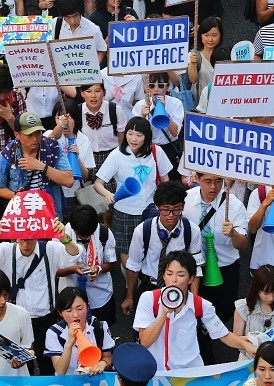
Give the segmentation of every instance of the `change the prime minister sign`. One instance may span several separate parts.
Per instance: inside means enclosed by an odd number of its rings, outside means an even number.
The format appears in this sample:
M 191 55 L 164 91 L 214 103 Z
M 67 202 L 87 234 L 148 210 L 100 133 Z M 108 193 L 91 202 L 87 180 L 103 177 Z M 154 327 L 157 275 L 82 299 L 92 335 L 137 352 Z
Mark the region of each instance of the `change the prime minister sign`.
M 184 167 L 198 172 L 214 174 L 229 178 L 269 185 L 274 185 L 274 129 L 270 127 L 257 125 L 233 120 L 217 118 L 198 114 L 186 113 L 185 126 L 185 148 L 184 152 L 185 162 Z
M 159 19 L 154 19 L 141 21 L 121 22 L 109 23 L 109 41 L 108 64 L 108 71 L 109 75 L 156 72 L 186 68 L 188 61 L 188 49 L 189 21 L 188 17 L 179 17 L 181 18 Z

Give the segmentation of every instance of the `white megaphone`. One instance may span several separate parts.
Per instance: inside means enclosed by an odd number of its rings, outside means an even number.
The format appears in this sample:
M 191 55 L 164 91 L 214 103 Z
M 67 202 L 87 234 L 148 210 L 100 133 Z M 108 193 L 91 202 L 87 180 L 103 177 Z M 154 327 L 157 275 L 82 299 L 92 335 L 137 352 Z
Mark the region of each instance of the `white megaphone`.
M 167 308 L 171 309 L 175 309 L 181 306 L 184 300 L 184 295 L 180 288 L 179 288 L 175 286 L 171 286 L 164 288 L 161 294 L 161 301 L 163 305 Z

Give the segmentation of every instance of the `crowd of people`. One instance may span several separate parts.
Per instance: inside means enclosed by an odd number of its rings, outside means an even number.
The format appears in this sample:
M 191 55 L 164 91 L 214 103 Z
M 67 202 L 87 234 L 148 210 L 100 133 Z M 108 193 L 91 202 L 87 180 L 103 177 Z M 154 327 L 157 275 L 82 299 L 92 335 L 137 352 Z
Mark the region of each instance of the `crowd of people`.
M 255 357 L 254 366 L 257 376 L 245 385 L 274 385 L 274 342 L 265 342 L 258 349 L 250 336 L 274 328 L 274 262 L 271 251 L 274 247 L 274 235 L 262 231 L 262 225 L 274 200 L 274 188 L 231 181 L 228 204 L 223 176 L 184 170 L 183 144 L 184 128 L 184 105 L 176 93 L 171 96 L 170 89 L 179 90 L 181 80 L 187 80 L 195 101 L 195 111 L 206 113 L 215 62 L 231 59 L 222 26 L 223 8 L 221 0 L 199 0 L 198 50 L 190 49 L 188 68 L 184 70 L 150 73 L 147 83 L 141 74 L 109 76 L 107 69 L 108 23 L 116 20 L 129 22 L 136 19 L 188 15 L 190 19 L 190 46 L 193 38 L 194 1 L 166 7 L 164 0 L 25 0 L 7 1 L 1 4 L 8 5 L 10 14 L 24 15 L 41 14 L 53 16 L 53 38 L 60 39 L 93 36 L 101 69 L 103 83 L 62 87 L 65 113 L 56 88 L 37 87 L 14 89 L 8 65 L 0 63 L 0 202 L 2 215 L 9 201 L 20 191 L 43 189 L 53 197 L 56 213 L 53 230 L 60 236 L 48 241 L 32 239 L 5 240 L 0 243 L 0 334 L 35 353 L 36 359 L 25 364 L 14 358 L 9 363 L 0 357 L 0 375 L 62 375 L 88 372 L 92 375 L 116 369 L 121 385 L 145 385 L 157 370 L 170 370 L 213 364 L 217 362 L 211 343 L 211 339 L 219 339 L 226 345 L 240 350 L 239 360 Z M 109 328 L 117 322 L 114 286 L 111 271 L 118 259 L 124 278 L 124 297 L 121 305 L 124 319 L 134 312 L 134 338 L 141 344 L 129 343 L 116 347 Z M 261 58 L 265 46 L 274 46 L 274 1 L 256 0 L 254 4 L 260 26 L 254 40 L 255 59 Z M 250 269 L 252 283 L 245 299 L 238 299 L 240 254 L 247 249 L 249 234 L 253 235 Z M 78 361 L 78 330 L 102 351 L 100 359 L 94 366 L 85 367 Z M 208 257 L 208 234 L 214 234 L 213 249 L 222 282 L 209 285 L 203 280 Z M 105 199 L 107 209 L 102 214 L 95 205 L 81 204 L 76 197 L 85 182 L 93 184 L 94 191 Z M 127 177 L 134 177 L 140 183 L 140 193 L 115 202 L 115 194 Z M 180 290 L 183 301 L 174 309 L 163 303 L 160 295 L 164 288 L 174 286 Z M 157 103 L 162 103 L 169 117 L 166 127 L 159 129 L 152 119 Z M 67 156 L 69 152 L 76 154 L 82 178 L 76 180 Z M 272 118 L 257 118 L 262 124 L 273 125 Z M 229 331 L 225 324 L 234 317 L 233 331 Z M 140 365 L 132 366 L 131 357 Z

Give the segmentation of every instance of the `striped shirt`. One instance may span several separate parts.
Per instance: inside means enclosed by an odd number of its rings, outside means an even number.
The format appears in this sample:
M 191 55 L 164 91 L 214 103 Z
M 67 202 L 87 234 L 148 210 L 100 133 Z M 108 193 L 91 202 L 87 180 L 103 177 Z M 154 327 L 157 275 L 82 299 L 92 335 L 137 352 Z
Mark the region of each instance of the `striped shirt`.
M 274 23 L 271 24 L 266 26 L 265 26 L 258 30 L 257 35 L 256 33 L 255 39 L 253 43 L 256 55 L 263 55 L 264 48 L 268 46 L 274 46 Z

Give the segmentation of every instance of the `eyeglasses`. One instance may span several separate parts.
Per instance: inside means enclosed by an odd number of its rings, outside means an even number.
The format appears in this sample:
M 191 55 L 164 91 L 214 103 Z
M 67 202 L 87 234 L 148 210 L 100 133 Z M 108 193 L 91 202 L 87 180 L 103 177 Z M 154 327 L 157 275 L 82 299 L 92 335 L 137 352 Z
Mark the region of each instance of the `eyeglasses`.
M 212 180 L 208 179 L 200 179 L 200 180 L 204 185 L 209 186 L 213 185 L 215 186 L 222 185 L 223 183 L 223 179 L 219 178 L 221 179 Z
M 182 209 L 166 210 L 168 209 L 159 209 L 160 214 L 163 216 L 168 216 L 172 213 L 174 216 L 178 216 L 182 213 Z
M 148 85 L 150 89 L 159 88 L 157 89 L 162 89 L 169 83 L 149 83 Z

